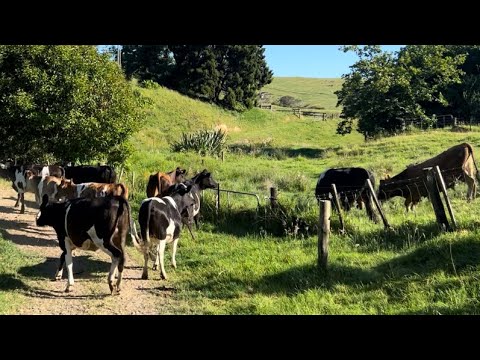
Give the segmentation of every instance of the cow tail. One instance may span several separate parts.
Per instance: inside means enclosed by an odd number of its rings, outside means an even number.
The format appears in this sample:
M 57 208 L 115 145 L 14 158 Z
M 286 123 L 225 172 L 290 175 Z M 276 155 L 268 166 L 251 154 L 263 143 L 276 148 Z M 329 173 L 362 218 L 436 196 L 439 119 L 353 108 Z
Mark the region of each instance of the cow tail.
M 467 146 L 469 150 L 472 157 L 473 162 L 475 167 L 476 173 L 476 177 L 479 182 L 480 182 L 480 174 L 478 170 L 478 169 L 474 156 L 473 149 L 470 144 L 467 144 Z
M 132 242 L 135 247 L 139 252 L 143 253 L 143 247 L 140 241 L 137 230 L 136 229 L 135 223 L 132 216 L 131 207 L 128 201 L 126 199 L 125 201 L 127 208 L 128 214 L 130 227 L 129 228 L 129 233 L 131 237 L 132 241 Z

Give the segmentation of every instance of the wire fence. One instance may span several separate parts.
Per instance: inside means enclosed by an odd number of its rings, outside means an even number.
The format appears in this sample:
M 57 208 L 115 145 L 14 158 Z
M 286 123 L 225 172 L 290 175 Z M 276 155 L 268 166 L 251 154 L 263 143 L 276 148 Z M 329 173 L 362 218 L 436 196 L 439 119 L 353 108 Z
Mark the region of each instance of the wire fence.
M 276 235 L 308 236 L 314 234 L 317 229 L 318 215 L 318 200 L 332 200 L 334 195 L 330 186 L 316 188 L 322 190 L 319 196 L 312 194 L 300 194 L 293 196 L 273 199 L 269 196 L 253 193 L 231 190 L 219 190 L 214 189 L 204 194 L 203 199 L 206 203 L 205 207 L 217 224 L 223 221 L 232 221 L 237 223 L 244 221 L 249 225 L 251 230 L 262 232 L 266 231 Z M 422 175 L 399 180 L 391 179 L 385 180 L 375 194 L 379 200 L 383 201 L 395 196 L 402 196 L 414 205 L 423 197 L 429 197 L 429 192 L 424 173 Z M 347 206 L 347 210 L 356 203 L 357 207 L 362 209 L 368 199 L 368 186 L 337 186 L 338 196 L 341 206 Z M 444 178 L 447 188 L 451 188 L 455 183 L 461 181 L 465 182 L 465 174 L 461 167 L 440 170 Z M 250 203 L 243 201 L 239 202 L 237 195 L 246 195 L 252 198 Z

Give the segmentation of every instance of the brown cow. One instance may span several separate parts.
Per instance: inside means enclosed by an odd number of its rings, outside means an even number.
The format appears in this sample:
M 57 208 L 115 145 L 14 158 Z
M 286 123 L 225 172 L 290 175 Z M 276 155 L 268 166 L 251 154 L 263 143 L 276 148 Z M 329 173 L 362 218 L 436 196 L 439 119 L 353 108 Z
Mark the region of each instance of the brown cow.
M 59 185 L 56 188 L 55 199 L 58 200 L 65 196 L 68 199 L 72 199 L 80 197 L 90 198 L 110 196 L 120 196 L 127 200 L 128 200 L 128 188 L 122 183 L 111 184 L 103 183 L 96 183 L 92 182 L 88 183 L 76 184 L 71 180 L 62 178 Z
M 186 180 L 184 176 L 186 174 L 186 170 L 179 167 L 177 167 L 176 170 L 166 173 L 157 172 L 156 174 L 152 174 L 149 178 L 146 190 L 147 196 L 148 198 L 155 197 L 161 197 L 166 196 L 166 193 L 170 186 L 176 183 L 180 183 Z
M 439 166 L 447 188 L 453 188 L 456 181 L 464 181 L 468 187 L 467 197 L 468 201 L 475 199 L 477 185 L 475 179 L 478 175 L 478 170 L 474 159 L 473 150 L 470 144 L 466 143 L 462 143 L 451 148 L 432 158 L 420 163 L 407 166 L 407 168 L 396 176 L 380 181 L 378 200 L 387 200 L 396 196 L 400 196 L 405 197 L 405 202 L 406 210 L 412 209 L 419 202 L 421 197 L 427 197 L 428 193 L 423 180 L 424 173 L 422 169 L 432 167 Z

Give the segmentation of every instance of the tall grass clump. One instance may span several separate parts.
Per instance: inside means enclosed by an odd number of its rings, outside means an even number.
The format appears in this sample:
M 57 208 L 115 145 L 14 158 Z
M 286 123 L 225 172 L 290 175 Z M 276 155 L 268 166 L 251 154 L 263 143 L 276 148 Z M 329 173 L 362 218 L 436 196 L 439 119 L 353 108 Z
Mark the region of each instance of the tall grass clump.
M 171 147 L 172 151 L 177 152 L 194 151 L 203 156 L 210 155 L 219 155 L 224 150 L 226 142 L 226 133 L 221 129 L 216 130 L 201 130 L 197 132 L 189 134 L 183 133 L 179 141 L 172 143 Z

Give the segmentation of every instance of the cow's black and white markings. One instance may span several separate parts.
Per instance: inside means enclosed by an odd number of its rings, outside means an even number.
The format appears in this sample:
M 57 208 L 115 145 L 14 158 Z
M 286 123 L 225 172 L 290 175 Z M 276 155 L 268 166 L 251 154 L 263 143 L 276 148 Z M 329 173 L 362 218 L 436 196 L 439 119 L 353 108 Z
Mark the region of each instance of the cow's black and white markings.
M 108 283 L 111 293 L 115 294 L 120 290 L 125 259 L 125 247 L 127 234 L 130 230 L 131 237 L 135 239 L 134 244 L 138 242 L 135 231 L 129 203 L 123 197 L 104 197 L 91 199 L 85 198 L 79 198 L 60 203 L 48 202 L 48 195 L 44 194 L 36 220 L 36 225 L 41 226 L 50 226 L 55 229 L 62 253 L 60 257 L 60 262 L 55 276 L 55 280 L 61 280 L 65 261 L 68 273 L 68 282 L 65 291 L 70 292 L 74 284 L 72 256 L 72 250 L 79 248 L 86 250 L 96 250 L 100 248 L 113 259 L 108 277 Z M 118 279 L 114 285 L 114 277 L 118 269 Z
M 176 269 L 176 259 L 175 259 L 182 223 L 182 213 L 186 212 L 192 219 L 194 200 L 189 194 L 192 186 L 186 186 L 181 183 L 170 186 L 169 195 L 162 198 L 152 197 L 142 201 L 139 212 L 139 218 L 141 237 L 143 240 L 143 244 L 137 244 L 136 247 L 141 248 L 144 255 L 145 262 L 142 277 L 144 279 L 148 279 L 148 266 L 149 252 L 151 247 L 156 247 L 155 255 L 156 257 L 155 263 L 160 259 L 161 278 L 166 279 L 167 277 L 164 265 L 164 253 L 166 244 L 173 242 L 172 251 L 172 266 Z

